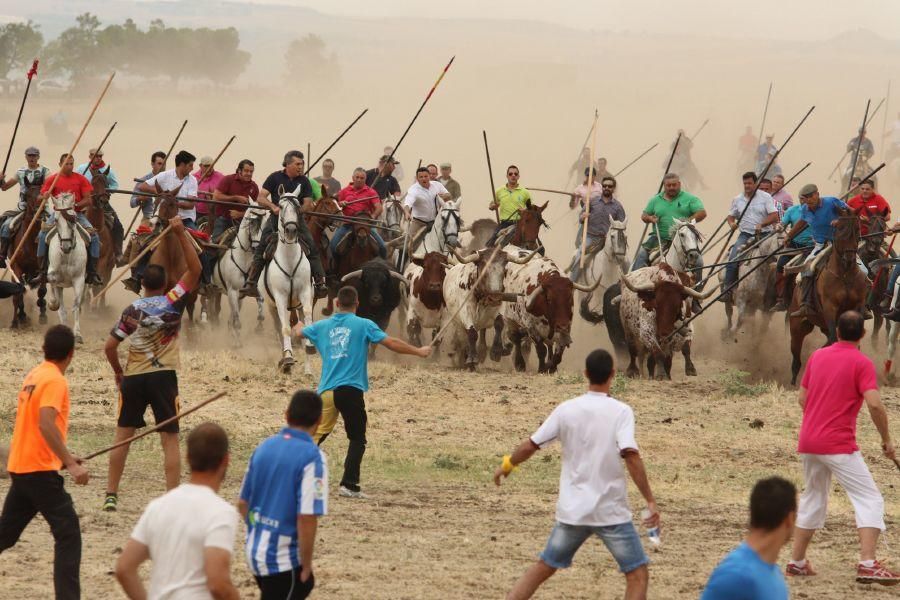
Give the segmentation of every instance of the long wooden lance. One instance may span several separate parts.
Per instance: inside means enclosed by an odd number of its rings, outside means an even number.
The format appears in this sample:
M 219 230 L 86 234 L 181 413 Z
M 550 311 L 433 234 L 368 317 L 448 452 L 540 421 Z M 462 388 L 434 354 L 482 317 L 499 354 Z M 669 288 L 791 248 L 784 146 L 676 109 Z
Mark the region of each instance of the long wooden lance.
M 613 176 L 614 178 L 617 177 L 630 167 L 637 162 L 647 154 L 660 144 L 656 142 L 623 167 L 617 172 Z
M 48 198 L 51 197 L 53 191 L 59 179 L 59 171 L 56 176 L 54 176 L 47 193 L 39 205 L 35 214 L 28 226 L 25 230 L 21 240 L 10 259 L 7 267 L 0 276 L 0 280 L 4 279 L 14 264 L 33 228 L 43 212 Z M 115 75 L 115 71 L 113 71 L 92 108 L 87 118 L 69 152 L 63 158 L 62 165 L 71 157 L 72 157 L 80 142 L 84 133 L 101 102 L 105 96 L 112 82 Z
M 660 182 L 657 194 L 661 193 L 664 185 L 665 177 L 668 173 L 678 148 L 680 141 L 682 137 L 682 133 L 679 132 L 674 144 L 664 172 L 663 177 Z M 632 260 L 632 264 L 636 260 L 648 231 L 649 223 L 645 222 L 644 228 L 634 256 Z
M 118 274 L 111 278 L 104 288 L 92 297 L 90 305 L 95 306 L 110 288 L 122 278 L 134 265 L 138 263 L 143 256 L 152 251 L 159 245 L 172 228 L 172 224 L 166 226 L 159 235 L 146 246 L 138 255 L 133 258 L 125 265 L 121 269 Z
M 580 161 L 583 150 L 587 148 L 587 144 L 590 139 L 591 134 L 593 130 L 593 124 L 587 134 L 579 150 L 579 154 L 575 161 L 575 165 Z M 571 178 L 572 172 L 566 182 L 566 187 L 569 187 L 571 185 L 572 177 Z M 575 175 L 577 181 L 578 174 L 576 171 Z
M 423 101 L 401 136 L 392 149 L 387 161 L 385 163 L 392 161 L 396 152 L 415 122 L 445 76 L 455 59 L 455 54 L 449 61 L 442 71 Z M 370 187 L 374 187 L 382 178 L 383 171 L 379 170 Z
M 866 107 L 862 124 L 859 130 L 851 164 L 850 174 L 848 180 L 847 186 L 850 187 L 856 168 L 859 156 L 862 140 L 864 136 L 865 127 L 868 119 L 868 113 L 871 100 L 867 100 Z
M 835 172 L 839 170 L 843 162 L 851 152 L 853 150 L 847 149 L 844 153 L 838 162 L 829 174 L 827 179 L 831 179 Z M 874 111 L 869 115 L 868 119 L 865 124 L 866 129 L 867 128 L 876 115 L 881 106 L 885 102 L 885 98 L 883 98 L 876 107 Z
M 767 164 L 765 168 L 759 175 L 755 186 L 737 220 L 737 226 L 729 232 L 725 242 L 714 262 L 718 263 L 721 259 L 725 251 L 728 247 L 735 230 L 739 228 L 740 223 L 748 210 L 763 180 L 778 157 L 813 111 L 816 106 L 812 106 L 796 126 L 784 142 L 775 152 Z M 708 276 L 704 281 L 709 280 Z M 723 221 L 727 221 L 727 217 Z
M 106 142 L 117 125 L 117 120 L 111 126 L 107 132 L 102 139 L 99 145 L 95 147 L 94 155 L 102 153 L 103 148 Z M 90 161 L 89 159 L 87 170 L 90 171 Z
M 496 190 L 493 176 L 486 130 L 483 130 L 483 138 L 486 156 L 490 187 L 492 198 L 492 204 L 496 204 L 497 200 L 496 194 Z M 499 210 L 496 206 L 494 209 L 495 215 L 495 219 L 498 225 L 500 223 Z
M 592 189 L 595 175 L 595 158 L 599 112 L 595 109 L 592 140 L 590 152 L 590 166 L 588 169 L 588 174 L 586 196 L 584 203 L 584 223 L 582 229 L 582 238 L 580 246 L 580 264 L 579 268 L 583 270 L 586 263 L 586 245 L 590 213 Z
M 222 149 L 217 155 L 211 164 L 207 166 L 200 179 L 198 180 L 198 184 L 203 182 L 213 171 L 215 166 L 219 160 L 227 150 L 236 137 L 236 135 L 232 135 L 230 139 L 226 143 Z
M 808 163 L 787 180 L 784 183 L 782 187 L 785 188 L 797 177 L 802 173 L 810 166 L 811 166 L 812 162 L 808 162 Z
M 759 133 L 758 139 L 757 146 L 761 145 L 764 133 L 765 125 L 767 117 L 767 113 L 773 87 L 773 82 L 770 83 L 764 108 L 764 111 L 760 128 Z
M 39 61 L 35 58 L 31 68 L 27 73 L 27 82 L 16 120 L 13 132 L 10 141 L 8 150 L 2 170 L 0 170 L 0 175 L 5 175 L 13 148 L 15 140 L 31 85 L 32 79 L 37 73 Z
M 703 130 L 708 123 L 710 119 L 708 118 L 704 120 L 704 121 L 690 139 L 692 141 L 694 141 L 699 135 Z
M 164 158 L 164 168 L 167 162 L 188 122 L 188 120 L 184 120 L 183 124 L 178 131 Z M 125 231 L 124 237 L 127 237 L 131 232 L 138 218 L 142 211 L 142 207 L 140 203 L 137 207 L 129 226 Z M 141 181 L 135 180 L 136 183 L 141 183 Z
M 341 133 L 310 165 L 306 171 L 307 176 L 311 171 L 326 155 L 342 138 L 366 113 L 370 109 L 366 108 L 341 132 Z M 308 157 L 309 160 L 311 157 Z
M 887 91 L 885 99 L 885 110 L 884 115 L 882 132 L 881 153 L 881 160 L 884 161 L 884 154 L 886 143 L 885 145 L 884 140 L 887 134 L 887 124 L 888 120 L 890 96 L 891 88 L 891 80 L 889 79 L 887 87 Z

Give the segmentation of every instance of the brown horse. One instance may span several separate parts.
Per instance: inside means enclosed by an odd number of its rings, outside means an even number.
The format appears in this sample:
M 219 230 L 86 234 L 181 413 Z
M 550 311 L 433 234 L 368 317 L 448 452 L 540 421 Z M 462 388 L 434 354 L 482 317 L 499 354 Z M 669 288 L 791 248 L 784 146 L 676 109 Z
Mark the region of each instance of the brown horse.
M 164 268 L 167 278 L 166 288 L 171 289 L 178 283 L 179 279 L 187 270 L 187 263 L 181 251 L 180 243 L 170 230 L 151 253 L 148 265 L 158 265 Z M 173 198 L 177 191 L 160 197 L 156 214 L 159 219 L 158 227 L 162 227 L 170 219 L 178 215 L 177 201 Z M 194 309 L 197 297 L 197 291 L 193 290 L 185 298 L 185 307 L 190 320 L 194 322 Z
M 328 264 L 329 260 L 329 240 L 325 230 L 332 224 L 332 220 L 328 217 L 317 215 L 311 215 L 305 212 L 304 216 L 306 220 L 308 228 L 322 258 L 324 264 Z M 310 210 L 311 212 L 331 215 L 340 214 L 341 209 L 336 200 L 332 197 L 323 195 L 320 199 L 314 202 Z
M 29 280 L 39 272 L 37 253 L 37 241 L 41 223 L 36 224 L 22 243 L 26 231 L 41 203 L 39 197 L 42 183 L 36 183 L 27 187 L 25 191 L 25 198 L 26 206 L 18 227 L 11 240 L 11 249 L 17 248 L 23 244 L 15 263 L 11 265 L 11 270 L 19 280 L 24 282 Z M 24 294 L 13 295 L 13 319 L 10 328 L 16 328 L 27 325 L 28 319 L 25 309 Z M 45 296 L 47 292 L 46 284 L 42 284 L 38 287 L 37 296 L 37 305 L 39 309 L 39 323 L 45 325 L 47 321 Z M 41 215 L 41 222 L 45 217 Z
M 870 286 L 867 278 L 857 265 L 857 255 L 859 235 L 859 219 L 855 216 L 839 217 L 835 230 L 833 245 L 825 267 L 815 274 L 816 305 L 814 310 L 805 317 L 790 317 L 791 350 L 792 356 L 792 385 L 796 384 L 797 377 L 801 367 L 801 355 L 804 338 L 817 326 L 827 337 L 826 346 L 836 342 L 836 325 L 838 317 L 844 312 L 850 310 L 863 312 Z M 796 311 L 801 303 L 801 293 L 799 284 L 794 291 L 790 312 Z
M 347 274 L 361 269 L 363 264 L 379 256 L 378 247 L 371 234 L 371 226 L 363 220 L 371 218 L 371 214 L 361 211 L 353 216 L 361 221 L 350 223 L 352 230 L 341 241 L 339 245 L 339 251 L 331 260 L 331 271 L 327 277 L 328 287 L 328 293 L 327 306 L 323 309 L 322 314 L 328 317 L 333 311 L 333 302 L 341 285 L 341 278 Z
M 116 251 L 111 228 L 107 226 L 105 208 L 109 203 L 110 195 L 107 189 L 107 181 L 106 176 L 100 169 L 92 170 L 91 184 L 93 188 L 92 201 L 86 210 L 85 214 L 99 237 L 100 243 L 100 257 L 97 264 L 97 272 L 103 282 L 99 285 L 91 286 L 92 293 L 96 294 L 108 283 L 116 263 Z M 106 308 L 106 295 L 101 297 L 99 305 Z
M 542 206 L 538 206 L 531 204 L 526 208 L 519 210 L 520 217 L 516 223 L 515 228 L 511 236 L 503 244 L 512 244 L 521 248 L 531 250 L 537 248 L 539 235 L 541 226 L 545 224 L 542 214 L 548 205 L 549 201 Z

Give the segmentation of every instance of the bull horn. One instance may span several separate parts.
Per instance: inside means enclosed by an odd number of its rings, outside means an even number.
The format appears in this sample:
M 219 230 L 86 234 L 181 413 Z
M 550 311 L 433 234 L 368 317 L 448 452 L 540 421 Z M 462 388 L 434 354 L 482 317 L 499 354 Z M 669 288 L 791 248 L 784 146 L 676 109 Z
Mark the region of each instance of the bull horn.
M 350 279 L 358 277 L 362 274 L 363 270 L 357 270 L 349 273 L 348 273 L 341 278 L 341 283 L 345 283 Z
M 602 280 L 602 276 L 600 276 L 594 284 L 590 285 L 584 285 L 573 281 L 573 286 L 576 290 L 587 293 L 590 293 L 596 290 Z
M 539 284 L 528 296 L 526 300 L 526 310 L 530 310 L 534 301 L 537 299 L 538 295 L 542 292 L 543 288 L 542 284 Z
M 459 234 L 460 233 L 463 233 L 471 231 L 471 226 L 465 226 L 458 229 Z
M 712 296 L 719 289 L 717 286 L 713 286 L 708 290 L 704 292 L 700 292 L 692 288 L 687 286 L 683 286 L 685 293 L 695 299 L 700 300 L 704 300 Z
M 404 242 L 405 238 L 405 234 L 404 234 L 392 240 L 385 242 L 385 246 L 388 248 L 394 248 L 400 245 Z
M 467 256 L 463 256 L 459 250 L 459 249 L 454 247 L 453 252 L 458 261 L 462 264 L 469 264 L 477 261 L 480 255 L 477 251 L 472 254 Z
M 526 263 L 530 261 L 543 247 L 538 245 L 538 248 L 534 250 L 524 257 L 516 257 L 508 256 L 508 260 L 513 263 L 521 265 Z
M 655 286 L 651 283 L 644 284 L 640 286 L 637 286 L 630 282 L 630 281 L 627 277 L 623 276 L 620 280 L 622 284 L 634 293 L 649 292 L 654 290 Z
M 390 271 L 390 276 L 398 280 L 403 284 L 407 286 L 409 282 L 407 280 L 403 275 L 399 273 L 394 271 Z

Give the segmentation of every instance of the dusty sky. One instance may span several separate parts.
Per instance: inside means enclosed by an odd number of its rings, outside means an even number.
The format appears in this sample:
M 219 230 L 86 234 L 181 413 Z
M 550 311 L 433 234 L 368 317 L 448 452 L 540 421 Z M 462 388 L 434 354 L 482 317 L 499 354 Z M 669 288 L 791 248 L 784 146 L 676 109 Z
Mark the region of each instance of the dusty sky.
M 435 2 L 427 13 L 429 17 L 506 19 L 515 18 L 555 23 L 585 29 L 657 33 L 690 33 L 719 35 L 725 37 L 793 39 L 821 39 L 830 37 L 843 31 L 864 28 L 890 39 L 897 36 L 896 25 L 900 20 L 900 2 L 893 0 L 857 0 L 851 4 L 817 0 L 761 0 L 740 3 L 718 0 L 682 0 L 666 2 L 659 0 L 564 0 L 552 3 L 530 0 L 454 0 L 443 6 Z M 305 6 L 326 13 L 370 18 L 407 16 L 424 13 L 421 0 L 391 0 L 387 2 L 372 2 L 368 0 L 331 0 L 327 3 L 314 0 L 249 0 L 257 3 Z

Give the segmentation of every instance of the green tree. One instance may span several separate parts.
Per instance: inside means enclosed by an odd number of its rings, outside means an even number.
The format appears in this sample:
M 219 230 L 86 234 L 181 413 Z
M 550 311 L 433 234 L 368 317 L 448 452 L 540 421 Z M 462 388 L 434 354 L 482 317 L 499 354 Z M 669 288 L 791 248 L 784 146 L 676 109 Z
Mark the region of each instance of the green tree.
M 328 89 L 332 89 L 339 85 L 341 81 L 340 67 L 335 53 L 327 53 L 327 47 L 323 39 L 315 34 L 308 34 L 302 38 L 295 39 L 288 46 L 285 57 L 288 78 L 291 83 L 303 85 L 305 89 L 320 89 L 323 85 Z
M 28 20 L 24 23 L 11 23 L 0 25 L 0 78 L 11 76 L 11 71 L 16 71 L 30 64 L 38 56 L 43 44 L 43 36 L 39 30 L 39 26 Z
M 76 26 L 63 31 L 58 38 L 49 43 L 44 50 L 50 73 L 68 75 L 75 84 L 81 83 L 94 76 L 98 69 L 109 70 L 117 62 L 115 56 L 105 56 L 98 42 L 100 27 L 100 22 L 98 18 L 90 13 L 85 13 L 76 17 Z

